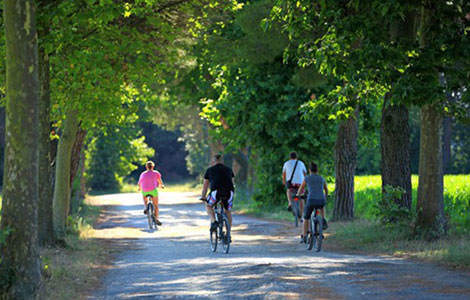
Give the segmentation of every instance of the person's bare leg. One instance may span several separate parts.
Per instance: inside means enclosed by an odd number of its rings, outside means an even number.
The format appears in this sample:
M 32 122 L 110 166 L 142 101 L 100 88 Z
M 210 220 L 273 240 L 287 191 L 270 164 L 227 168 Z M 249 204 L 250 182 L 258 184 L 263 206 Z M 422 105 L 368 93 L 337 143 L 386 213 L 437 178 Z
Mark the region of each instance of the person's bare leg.
M 147 199 L 144 195 L 143 199 L 144 205 L 144 210 L 148 209 L 147 208 Z
M 210 206 L 210 205 L 206 203 L 206 208 L 207 214 L 208 214 L 210 218 L 211 224 L 214 222 L 215 222 L 215 213 L 213 207 Z
M 292 204 L 291 194 L 289 188 L 287 191 L 288 205 L 291 206 Z
M 304 219 L 303 226 L 303 236 L 306 237 L 307 237 L 307 230 L 308 232 L 310 222 L 309 222 L 310 220 L 308 219 Z
M 230 228 L 232 228 L 232 216 L 231 211 L 226 210 L 225 212 L 227 216 L 229 223 Z

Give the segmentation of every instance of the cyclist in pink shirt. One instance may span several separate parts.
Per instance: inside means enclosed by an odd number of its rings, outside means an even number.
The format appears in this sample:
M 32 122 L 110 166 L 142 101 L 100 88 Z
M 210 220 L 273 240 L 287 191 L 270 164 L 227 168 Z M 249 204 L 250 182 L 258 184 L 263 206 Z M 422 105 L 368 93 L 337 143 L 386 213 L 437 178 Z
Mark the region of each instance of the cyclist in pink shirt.
M 146 164 L 147 171 L 142 172 L 139 178 L 138 184 L 139 186 L 138 190 L 142 192 L 145 207 L 147 207 L 147 201 L 146 196 L 150 195 L 155 208 L 155 217 L 157 225 L 162 225 L 158 218 L 159 209 L 158 204 L 158 187 L 165 188 L 161 178 L 161 174 L 157 171 L 154 171 L 155 163 L 149 160 Z M 146 208 L 143 214 L 147 214 Z

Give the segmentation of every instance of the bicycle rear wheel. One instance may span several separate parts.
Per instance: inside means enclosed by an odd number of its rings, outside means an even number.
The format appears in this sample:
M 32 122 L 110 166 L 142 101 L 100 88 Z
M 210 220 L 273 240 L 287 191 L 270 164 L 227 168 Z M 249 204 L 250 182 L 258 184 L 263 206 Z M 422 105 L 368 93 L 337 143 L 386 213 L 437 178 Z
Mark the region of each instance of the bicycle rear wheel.
M 147 217 L 148 221 L 149 229 L 154 229 L 154 219 L 153 221 L 154 211 L 153 205 L 150 199 L 147 203 Z
M 319 215 L 316 216 L 315 225 L 314 246 L 314 247 L 316 250 L 316 252 L 320 252 L 322 247 L 323 231 L 323 221 L 321 216 Z
M 216 252 L 218 243 L 218 228 L 215 229 L 210 231 L 210 240 L 211 248 L 212 252 Z
M 230 226 L 228 220 L 229 219 L 225 216 L 223 217 L 222 232 L 222 236 L 221 234 L 222 240 L 221 240 L 224 253 L 226 254 L 228 253 L 230 248 L 231 238 Z
M 299 227 L 298 226 L 300 215 L 300 213 L 299 202 L 294 200 L 292 204 L 292 212 L 294 216 L 294 221 L 295 227 Z
M 312 250 L 314 243 L 314 228 L 313 215 L 309 220 L 309 224 L 310 226 L 309 231 L 307 235 L 307 248 L 308 250 Z

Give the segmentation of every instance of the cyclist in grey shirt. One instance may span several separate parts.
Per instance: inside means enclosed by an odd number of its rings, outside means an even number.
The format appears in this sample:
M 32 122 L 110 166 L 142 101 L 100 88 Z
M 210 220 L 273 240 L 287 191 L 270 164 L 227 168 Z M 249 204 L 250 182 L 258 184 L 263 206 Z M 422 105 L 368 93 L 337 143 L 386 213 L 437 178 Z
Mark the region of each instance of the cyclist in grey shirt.
M 318 174 L 318 166 L 312 162 L 309 166 L 310 175 L 306 176 L 299 189 L 298 195 L 302 194 L 305 187 L 307 185 L 308 195 L 306 204 L 304 208 L 304 214 L 303 235 L 301 235 L 301 242 L 304 242 L 304 237 L 306 236 L 309 225 L 308 219 L 309 220 L 314 209 L 315 208 L 321 208 L 320 210 L 323 220 L 323 226 L 325 230 L 327 227 L 327 223 L 325 217 L 325 211 L 324 207 L 326 204 L 326 199 L 328 196 L 328 190 L 326 182 L 324 178 Z

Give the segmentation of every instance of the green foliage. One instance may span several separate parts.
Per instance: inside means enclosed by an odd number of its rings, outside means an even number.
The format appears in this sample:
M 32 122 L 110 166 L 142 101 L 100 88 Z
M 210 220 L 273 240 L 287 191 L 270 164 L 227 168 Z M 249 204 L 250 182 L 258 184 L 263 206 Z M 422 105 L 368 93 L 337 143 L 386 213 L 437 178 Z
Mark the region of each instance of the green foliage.
M 331 163 L 331 153 L 334 141 L 334 126 L 326 120 L 312 115 L 303 115 L 298 109 L 308 97 L 307 91 L 294 85 L 291 81 L 295 69 L 278 61 L 268 64 L 261 64 L 246 69 L 222 70 L 215 82 L 224 83 L 217 89 L 221 93 L 217 100 L 207 100 L 203 109 L 203 114 L 214 127 L 213 135 L 225 143 L 229 149 L 238 149 L 248 146 L 256 156 L 257 197 L 265 202 L 278 203 L 285 200 L 281 178 L 283 162 L 288 159 L 288 153 L 294 150 L 298 153 L 300 158 L 306 162 L 314 160 L 324 169 Z M 223 129 L 221 125 L 221 117 L 228 128 Z
M 469 56 L 470 58 L 467 13 L 470 8 L 468 1 L 441 2 L 430 5 L 419 2 L 373 1 L 339 1 L 277 0 L 272 12 L 273 19 L 282 20 L 291 40 L 300 43 L 295 54 L 301 66 L 315 66 L 321 74 L 335 78 L 340 83 L 319 103 L 338 105 L 336 111 L 348 113 L 348 106 L 354 106 L 357 102 L 377 99 L 390 90 L 394 102 L 420 104 L 433 102 L 448 106 L 447 111 L 460 115 L 463 111 L 445 103 L 444 87 L 439 72 L 448 80 L 444 83 L 449 91 L 458 91 L 468 83 Z M 352 94 L 357 96 L 356 101 L 348 102 Z
M 394 226 L 397 226 L 401 228 L 410 228 L 415 224 L 416 220 L 416 214 L 415 210 L 412 210 L 397 204 L 400 200 L 405 192 L 403 188 L 387 185 L 384 189 L 384 193 L 382 194 L 382 198 L 374 203 L 376 210 L 376 217 L 380 220 L 382 224 Z
M 309 98 L 313 87 L 319 88 L 320 79 L 309 82 L 299 81 L 299 69 L 294 64 L 283 64 L 282 58 L 283 50 L 288 41 L 287 35 L 280 33 L 280 24 L 274 24 L 266 31 L 262 30 L 261 23 L 262 19 L 268 16 L 272 5 L 270 1 L 258 1 L 245 5 L 242 9 L 227 15 L 223 25 L 205 33 L 205 39 L 198 40 L 197 53 L 199 69 L 189 74 L 194 85 L 198 87 L 197 92 L 201 107 L 201 114 L 210 125 L 210 139 L 225 146 L 225 151 L 229 153 L 248 148 L 250 153 L 250 164 L 255 174 L 255 199 L 265 204 L 285 202 L 285 192 L 281 182 L 282 166 L 291 151 L 295 150 L 305 162 L 315 160 L 327 174 L 331 171 L 331 155 L 333 147 L 335 126 L 316 111 L 306 112 L 299 109 Z M 312 71 L 313 77 L 318 74 Z
M 134 127 L 129 127 L 109 126 L 107 132 L 105 133 L 99 131 L 95 133 L 91 141 L 87 150 L 86 171 L 86 175 L 89 186 L 93 189 L 98 190 L 118 190 L 124 176 L 126 176 L 132 171 L 138 167 L 134 164 L 142 165 L 150 157 L 154 155 L 154 151 L 147 146 L 144 142 L 145 137 L 141 136 L 139 138 L 140 132 Z

